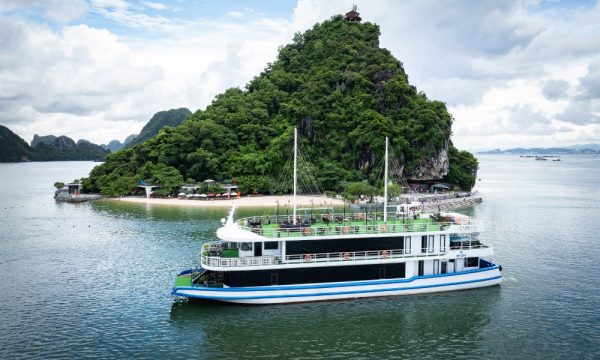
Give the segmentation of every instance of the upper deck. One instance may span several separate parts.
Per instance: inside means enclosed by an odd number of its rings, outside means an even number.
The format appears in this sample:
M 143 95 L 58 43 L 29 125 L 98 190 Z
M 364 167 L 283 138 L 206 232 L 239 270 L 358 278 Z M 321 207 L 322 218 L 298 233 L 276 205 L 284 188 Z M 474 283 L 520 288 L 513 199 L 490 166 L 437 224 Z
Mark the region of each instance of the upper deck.
M 305 214 L 297 216 L 295 225 L 291 216 L 258 216 L 242 218 L 234 221 L 230 218 L 225 226 L 216 233 L 224 241 L 262 241 L 271 239 L 286 240 L 316 239 L 326 237 L 356 237 L 389 236 L 416 233 L 437 233 L 441 232 L 456 233 L 471 233 L 481 231 L 481 224 L 476 220 L 467 216 L 455 214 L 445 214 L 445 216 L 437 216 L 429 214 L 413 214 L 406 216 L 391 214 L 385 222 L 381 213 L 334 213 L 330 214 Z

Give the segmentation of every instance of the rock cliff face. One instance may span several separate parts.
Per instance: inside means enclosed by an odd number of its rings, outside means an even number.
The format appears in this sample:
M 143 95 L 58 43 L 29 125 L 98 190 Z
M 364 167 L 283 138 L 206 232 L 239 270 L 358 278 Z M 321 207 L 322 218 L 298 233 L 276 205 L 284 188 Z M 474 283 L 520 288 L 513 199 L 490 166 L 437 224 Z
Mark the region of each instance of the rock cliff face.
M 37 134 L 35 134 L 31 142 L 31 147 L 35 147 L 41 143 L 43 143 L 47 145 L 52 145 L 56 138 L 54 135 L 40 136 Z
M 440 180 L 448 174 L 449 168 L 449 163 L 448 144 L 435 155 L 435 156 L 427 158 L 418 165 L 408 176 L 408 180 Z

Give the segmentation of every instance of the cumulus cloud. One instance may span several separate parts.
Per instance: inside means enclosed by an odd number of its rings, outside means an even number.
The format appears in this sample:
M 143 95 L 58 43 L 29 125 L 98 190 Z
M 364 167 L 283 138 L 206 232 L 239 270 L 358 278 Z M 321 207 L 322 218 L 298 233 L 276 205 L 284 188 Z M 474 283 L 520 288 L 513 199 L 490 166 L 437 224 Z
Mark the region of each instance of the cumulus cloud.
M 595 124 L 600 123 L 600 101 L 588 99 L 582 100 L 572 100 L 563 112 L 556 116 L 561 120 L 575 124 Z
M 34 11 L 39 9 L 46 19 L 61 23 L 67 23 L 84 15 L 88 9 L 87 4 L 84 0 L 3 0 L 0 4 L 0 13 L 19 11 Z
M 543 84 L 541 89 L 542 93 L 546 98 L 550 100 L 554 100 L 563 99 L 567 97 L 569 87 L 569 83 L 564 80 L 556 80 L 552 79 L 547 81 Z
M 554 133 L 555 131 L 550 120 L 540 112 L 533 109 L 532 105 L 527 104 L 523 105 L 508 106 L 504 110 L 506 114 L 504 119 L 500 121 L 502 132 L 509 134 L 517 134 L 526 133 L 532 135 L 546 135 Z
M 52 26 L 21 20 L 17 17 L 0 16 L 0 123 L 9 126 L 28 141 L 35 133 L 64 134 L 75 137 L 80 136 L 96 142 L 104 142 L 136 132 L 156 111 L 185 106 L 194 111 L 207 105 L 218 93 L 231 86 L 242 86 L 276 57 L 277 45 L 284 43 L 289 28 L 284 21 L 257 17 L 243 23 L 211 21 L 184 24 L 185 29 L 169 28 L 173 36 L 156 39 L 134 38 L 126 41 L 107 29 L 94 28 L 87 25 L 60 26 L 57 30 Z M 135 10 L 122 1 L 97 1 L 94 6 L 101 6 L 111 12 L 124 13 Z
M 596 60 L 589 65 L 587 74 L 580 79 L 582 91 L 581 97 L 585 98 L 594 99 L 600 99 L 600 60 Z
M 118 37 L 105 30 L 94 29 L 85 25 L 67 26 L 59 33 L 41 25 L 31 26 L 22 22 L 5 19 L 0 20 L 0 41 L 3 45 L 0 49 L 0 119 L 12 121 L 36 121 L 35 117 L 18 119 L 15 115 L 21 107 L 28 107 L 40 113 L 66 113 L 78 115 L 86 115 L 105 110 L 121 100 L 123 95 L 144 90 L 148 85 L 162 77 L 161 69 L 155 66 L 140 65 L 135 63 L 128 48 L 118 41 Z

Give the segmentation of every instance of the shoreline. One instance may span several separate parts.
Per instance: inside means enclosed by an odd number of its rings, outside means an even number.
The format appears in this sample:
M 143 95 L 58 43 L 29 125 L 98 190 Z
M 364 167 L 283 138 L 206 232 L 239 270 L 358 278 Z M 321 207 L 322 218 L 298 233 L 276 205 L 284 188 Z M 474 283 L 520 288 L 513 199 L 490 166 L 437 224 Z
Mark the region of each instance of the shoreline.
M 230 208 L 236 201 L 238 208 L 250 207 L 276 207 L 278 200 L 281 207 L 292 203 L 293 195 L 281 195 L 279 196 L 269 196 L 243 197 L 238 199 L 218 200 L 196 200 L 172 198 L 156 198 L 134 197 L 112 198 L 104 198 L 103 201 L 108 201 L 134 203 L 157 205 L 180 206 L 201 207 L 211 207 Z M 343 200 L 330 198 L 323 196 L 297 196 L 297 202 L 299 206 L 313 206 L 318 207 L 344 205 Z

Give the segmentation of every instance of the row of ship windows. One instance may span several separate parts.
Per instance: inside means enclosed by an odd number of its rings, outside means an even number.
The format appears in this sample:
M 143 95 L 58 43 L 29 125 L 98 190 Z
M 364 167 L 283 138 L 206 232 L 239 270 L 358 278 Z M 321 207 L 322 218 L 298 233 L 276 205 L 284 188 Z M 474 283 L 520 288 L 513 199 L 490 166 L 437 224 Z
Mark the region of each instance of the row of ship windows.
M 421 253 L 434 252 L 435 240 L 435 235 L 425 235 L 421 237 Z M 279 241 L 265 241 L 263 247 L 264 250 L 279 250 Z M 446 235 L 440 235 L 438 239 L 439 239 L 439 252 L 446 252 Z M 407 235 L 404 239 L 404 249 L 407 254 L 411 253 L 411 237 Z M 252 251 L 252 243 L 241 243 L 241 251 Z

